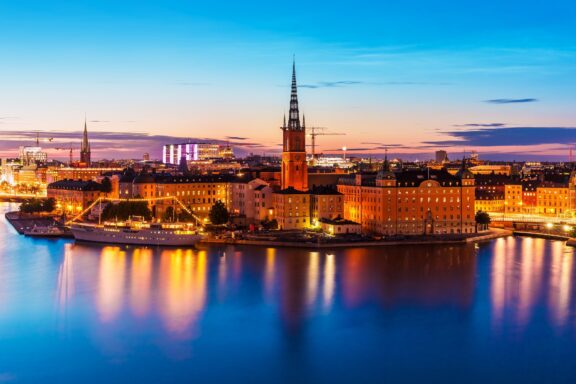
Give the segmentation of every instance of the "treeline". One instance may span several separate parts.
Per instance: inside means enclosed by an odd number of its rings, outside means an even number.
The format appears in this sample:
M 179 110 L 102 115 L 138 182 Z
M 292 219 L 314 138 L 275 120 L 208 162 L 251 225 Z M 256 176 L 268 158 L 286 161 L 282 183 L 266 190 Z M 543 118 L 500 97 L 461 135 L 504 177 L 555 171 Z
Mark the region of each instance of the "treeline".
M 25 213 L 32 213 L 51 212 L 55 210 L 56 206 L 56 201 L 54 198 L 40 199 L 32 198 L 34 199 L 29 199 L 25 201 L 21 204 L 19 208 L 20 212 Z
M 152 213 L 148 206 L 147 202 L 122 201 L 122 202 L 115 204 L 108 204 L 104 209 L 102 213 L 102 220 L 128 220 L 132 216 L 140 216 L 149 221 L 152 217 Z

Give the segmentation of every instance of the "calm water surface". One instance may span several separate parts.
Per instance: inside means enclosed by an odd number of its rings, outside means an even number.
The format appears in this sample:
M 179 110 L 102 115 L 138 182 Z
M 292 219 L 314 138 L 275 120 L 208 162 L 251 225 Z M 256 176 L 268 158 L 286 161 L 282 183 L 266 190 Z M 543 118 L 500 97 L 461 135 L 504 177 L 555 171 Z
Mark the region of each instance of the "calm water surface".
M 36 240 L 18 236 L 1 215 L 0 228 L 0 382 L 59 382 L 63 383 L 138 382 L 240 382 L 261 383 L 284 382 L 506 382 L 576 382 L 575 254 L 561 242 L 527 238 L 505 238 L 478 246 L 398 247 L 320 251 L 247 247 L 201 247 L 197 250 L 84 245 L 68 240 Z M 15 209 L 15 205 L 0 204 L 0 211 Z

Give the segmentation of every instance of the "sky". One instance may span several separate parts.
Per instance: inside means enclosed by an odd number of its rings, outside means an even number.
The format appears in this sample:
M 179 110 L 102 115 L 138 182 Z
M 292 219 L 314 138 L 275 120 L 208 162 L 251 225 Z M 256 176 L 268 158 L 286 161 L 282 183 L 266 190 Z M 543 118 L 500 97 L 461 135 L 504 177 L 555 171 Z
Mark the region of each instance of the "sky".
M 161 158 L 161 145 L 192 140 L 216 140 L 233 144 L 239 153 L 273 154 L 280 151 L 282 117 L 288 111 L 292 61 L 296 60 L 301 112 L 305 114 L 307 126 L 327 127 L 326 132 L 346 134 L 318 137 L 319 152 L 341 154 L 344 145 L 350 155 L 381 156 L 386 148 L 391 156 L 412 159 L 430 159 L 437 148 L 447 150 L 451 159 L 476 150 L 481 158 L 499 160 L 568 160 L 569 147 L 576 143 L 576 4 L 574 0 L 476 0 L 330 1 L 230 1 L 0 0 L 0 157 L 15 156 L 19 145 L 32 144 L 37 131 L 51 156 L 66 160 L 68 153 L 53 148 L 79 145 L 86 115 L 94 158 L 141 158 L 146 151 L 154 158 Z

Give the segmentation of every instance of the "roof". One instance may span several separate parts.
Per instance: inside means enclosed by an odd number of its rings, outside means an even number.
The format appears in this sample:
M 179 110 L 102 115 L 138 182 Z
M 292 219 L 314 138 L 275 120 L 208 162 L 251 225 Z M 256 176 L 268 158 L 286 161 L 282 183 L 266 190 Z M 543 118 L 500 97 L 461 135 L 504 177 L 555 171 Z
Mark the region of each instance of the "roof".
M 293 187 L 289 187 L 285 189 L 284 189 L 274 192 L 275 194 L 288 195 L 307 195 L 310 193 L 294 189 Z
M 49 189 L 67 190 L 90 191 L 101 191 L 101 184 L 97 183 L 93 181 L 69 180 L 62 180 L 55 182 L 51 183 L 46 187 Z
M 323 218 L 319 219 L 319 222 L 332 225 L 357 225 L 359 226 L 360 224 L 353 221 L 340 218 L 332 219 Z
M 335 186 L 326 186 L 322 185 L 320 186 L 313 186 L 309 193 L 313 195 L 342 195 L 342 193 L 338 192 Z

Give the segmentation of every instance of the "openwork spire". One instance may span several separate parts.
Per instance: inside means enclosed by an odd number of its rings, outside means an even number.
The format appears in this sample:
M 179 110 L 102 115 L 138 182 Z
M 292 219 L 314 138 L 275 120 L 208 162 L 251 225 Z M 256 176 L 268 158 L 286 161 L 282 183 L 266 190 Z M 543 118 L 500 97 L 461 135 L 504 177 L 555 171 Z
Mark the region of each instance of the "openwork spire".
M 295 59 L 293 62 L 293 69 L 291 90 L 290 107 L 288 125 L 288 130 L 301 130 L 302 128 L 300 122 L 298 102 L 297 89 L 296 73 L 295 66 Z

